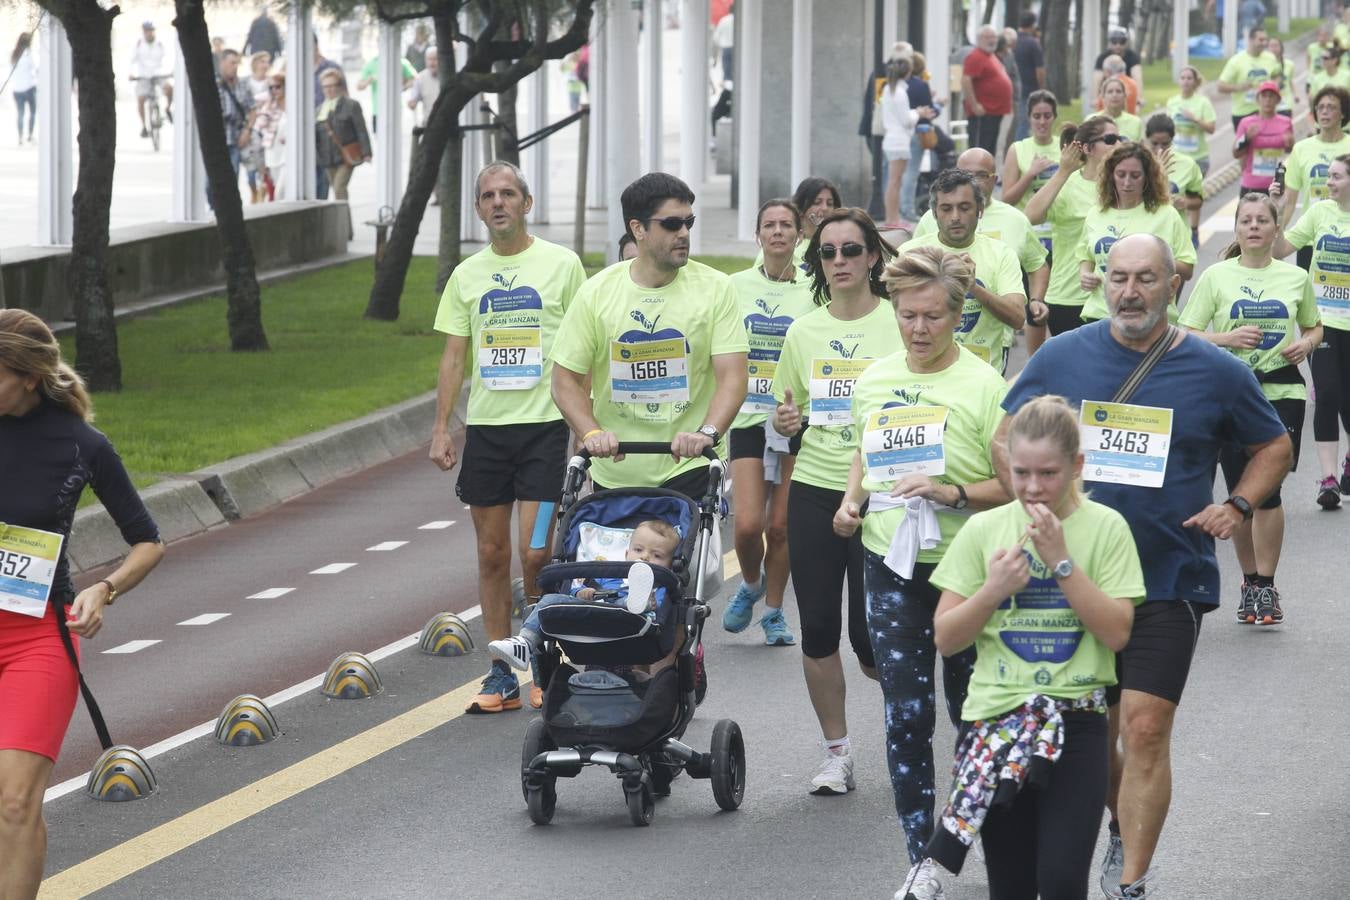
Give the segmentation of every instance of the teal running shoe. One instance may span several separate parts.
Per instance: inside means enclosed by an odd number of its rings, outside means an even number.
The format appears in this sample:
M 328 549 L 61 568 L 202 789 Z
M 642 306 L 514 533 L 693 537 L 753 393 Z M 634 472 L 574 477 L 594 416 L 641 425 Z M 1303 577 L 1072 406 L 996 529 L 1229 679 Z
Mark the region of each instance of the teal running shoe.
M 795 638 L 786 621 L 781 609 L 769 609 L 759 622 L 764 631 L 766 646 L 790 646 L 795 644 Z
M 766 589 L 764 576 L 761 571 L 758 590 L 752 590 L 743 582 L 724 612 L 723 621 L 723 626 L 726 631 L 733 633 L 740 633 L 748 627 L 753 619 L 753 609 L 755 604 L 765 596 Z

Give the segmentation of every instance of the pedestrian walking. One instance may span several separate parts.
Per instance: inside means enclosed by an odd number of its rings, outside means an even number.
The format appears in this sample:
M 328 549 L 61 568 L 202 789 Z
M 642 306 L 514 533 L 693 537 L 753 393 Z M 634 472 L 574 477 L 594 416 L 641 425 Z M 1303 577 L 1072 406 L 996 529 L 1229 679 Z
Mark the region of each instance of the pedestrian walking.
M 1110 74 L 1122 74 L 1128 76 L 1139 90 L 1143 90 L 1143 77 L 1142 60 L 1137 51 L 1131 47 L 1128 32 L 1122 28 L 1112 28 L 1109 34 L 1107 47 L 1099 54 L 1094 63 L 1093 89 L 1095 94 L 1099 92 L 1101 81 Z M 1111 56 L 1117 56 L 1125 68 L 1120 72 L 1107 72 L 1106 63 Z
M 977 33 L 976 45 L 965 58 L 962 69 L 962 91 L 969 123 L 970 145 L 981 147 L 992 154 L 996 152 L 999 129 L 1002 118 L 1012 112 L 1012 83 L 1005 68 L 996 55 L 1000 32 L 992 26 L 984 25 Z
M 348 197 L 347 187 L 355 167 L 370 161 L 372 157 L 371 144 L 360 103 L 346 94 L 345 81 L 339 72 L 328 70 L 321 77 L 324 99 L 316 114 L 316 156 L 320 165 L 324 168 L 335 199 L 344 202 Z
M 1031 135 L 1030 109 L 1030 98 L 1035 93 L 1046 89 L 1046 66 L 1044 52 L 1039 36 L 1037 12 L 1025 9 L 1020 15 L 1013 51 L 1021 78 L 1021 95 L 1016 100 L 1027 114 L 1019 119 L 1015 140 L 1022 141 Z
M 266 53 L 273 59 L 279 57 L 284 49 L 284 42 L 277 24 L 270 16 L 267 5 L 259 7 L 259 14 L 251 21 L 242 52 L 247 55 Z
M 360 71 L 357 84 L 357 91 L 370 88 L 371 132 L 378 132 L 378 115 L 379 107 L 378 98 L 380 57 L 374 56 L 366 62 Z M 412 83 L 417 74 L 406 58 L 400 58 L 401 76 L 399 91 L 406 90 Z
M 238 77 L 240 56 L 237 51 L 226 49 L 220 58 L 220 75 L 217 81 L 217 88 L 225 129 L 226 146 L 233 176 L 232 190 L 238 191 L 238 173 L 244 151 L 250 147 L 253 137 L 253 125 L 256 111 L 252 92 L 247 81 Z M 212 190 L 208 183 L 208 197 L 213 209 Z
M 257 125 L 256 118 L 271 101 L 271 82 L 269 76 L 271 65 L 271 55 L 264 51 L 254 53 L 250 60 L 250 74 L 247 80 L 249 90 L 252 96 L 254 108 L 257 112 L 248 145 L 242 151 L 241 160 L 251 192 L 251 203 L 256 204 L 270 199 L 266 176 L 265 152 L 263 131 Z
M 278 194 L 284 194 L 286 131 L 285 78 L 284 73 L 278 72 L 271 75 L 269 79 L 268 98 L 256 117 L 254 126 L 257 142 L 261 148 L 262 168 L 260 174 L 267 200 L 275 200 Z
M 904 174 L 911 161 L 912 140 L 915 128 L 920 121 L 929 121 L 936 117 L 936 112 L 928 107 L 912 109 L 909 103 L 908 80 L 912 71 L 910 58 L 898 57 L 887 61 L 887 81 L 882 89 L 880 101 L 883 123 L 882 149 L 887 162 L 887 180 L 885 192 L 886 228 L 913 227 L 912 222 L 901 220 L 900 211 L 901 198 L 900 193 Z
M 18 144 L 22 145 L 25 139 L 24 110 L 28 109 L 28 120 L 26 134 L 28 141 L 32 142 L 36 115 L 37 69 L 31 50 L 31 32 L 24 32 L 19 35 L 11 55 L 11 67 L 10 82 L 16 104 L 17 118 Z
M 426 54 L 431 45 L 430 29 L 424 24 L 417 24 L 414 29 L 414 36 L 405 49 L 404 58 L 419 75 L 427 66 Z

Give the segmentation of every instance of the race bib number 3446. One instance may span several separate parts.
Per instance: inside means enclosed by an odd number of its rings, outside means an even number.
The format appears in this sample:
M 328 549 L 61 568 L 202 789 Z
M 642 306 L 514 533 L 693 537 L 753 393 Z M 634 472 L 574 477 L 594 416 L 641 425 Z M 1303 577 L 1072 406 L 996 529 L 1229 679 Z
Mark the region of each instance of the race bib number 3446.
M 37 618 L 44 616 L 64 537 L 59 534 L 0 523 L 0 609 Z
M 1084 481 L 1090 481 L 1158 488 L 1163 485 L 1170 448 L 1173 414 L 1171 409 L 1092 401 L 1084 401 L 1080 412 L 1080 434 L 1085 458 L 1083 474 Z
M 945 474 L 944 429 L 947 412 L 945 408 L 932 406 L 889 407 L 872 413 L 866 422 L 862 438 L 862 452 L 868 480 L 880 483 L 889 482 L 909 474 L 936 476 Z

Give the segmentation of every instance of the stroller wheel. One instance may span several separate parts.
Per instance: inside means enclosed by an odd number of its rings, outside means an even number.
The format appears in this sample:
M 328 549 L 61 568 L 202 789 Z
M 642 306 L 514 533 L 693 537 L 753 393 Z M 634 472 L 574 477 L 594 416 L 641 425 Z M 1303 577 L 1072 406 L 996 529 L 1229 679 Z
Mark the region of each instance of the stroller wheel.
M 741 731 L 736 721 L 725 719 L 717 721 L 713 732 L 710 752 L 711 762 L 711 779 L 715 800 L 720 808 L 727 811 L 737 810 L 743 800 L 745 783 L 745 750 Z
M 625 785 L 625 792 L 630 820 L 633 825 L 641 827 L 647 826 L 651 823 L 655 809 L 655 796 L 651 785 L 645 778 L 638 788 L 630 789 Z
M 533 817 L 534 806 L 529 786 L 530 778 L 528 771 L 530 764 L 539 753 L 556 749 L 556 744 L 549 736 L 543 719 L 537 716 L 528 724 L 522 747 L 521 779 L 523 796 L 530 808 Z M 556 776 L 547 776 L 539 780 L 545 785 L 550 796 L 555 797 Z M 552 815 L 553 801 L 548 803 L 549 817 Z
M 556 806 L 556 792 L 554 780 L 550 778 L 543 787 L 526 790 L 526 797 L 530 818 L 537 825 L 548 825 L 553 817 Z

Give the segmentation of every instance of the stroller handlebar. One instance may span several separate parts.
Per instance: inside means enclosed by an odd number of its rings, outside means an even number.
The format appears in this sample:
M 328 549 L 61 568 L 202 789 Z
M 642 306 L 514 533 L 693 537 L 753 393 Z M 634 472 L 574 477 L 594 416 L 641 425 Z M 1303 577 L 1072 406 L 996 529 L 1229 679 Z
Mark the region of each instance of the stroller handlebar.
M 617 453 L 624 455 L 670 455 L 671 447 L 669 443 L 657 442 L 620 442 Z M 704 448 L 701 456 L 711 462 L 720 462 L 720 458 L 712 447 Z M 591 454 L 586 448 L 582 447 L 576 451 L 576 456 L 587 462 L 591 459 Z

